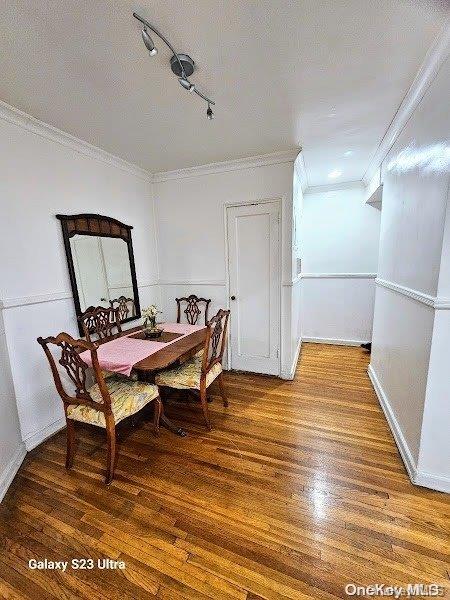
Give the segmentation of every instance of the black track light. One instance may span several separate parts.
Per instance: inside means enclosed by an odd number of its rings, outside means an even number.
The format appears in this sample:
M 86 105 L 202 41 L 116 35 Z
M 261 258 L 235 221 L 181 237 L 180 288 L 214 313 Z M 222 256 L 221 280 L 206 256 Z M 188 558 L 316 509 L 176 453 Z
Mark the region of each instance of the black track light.
M 208 119 L 210 120 L 214 119 L 214 114 L 209 103 L 208 102 L 208 107 L 206 112 L 207 116 Z

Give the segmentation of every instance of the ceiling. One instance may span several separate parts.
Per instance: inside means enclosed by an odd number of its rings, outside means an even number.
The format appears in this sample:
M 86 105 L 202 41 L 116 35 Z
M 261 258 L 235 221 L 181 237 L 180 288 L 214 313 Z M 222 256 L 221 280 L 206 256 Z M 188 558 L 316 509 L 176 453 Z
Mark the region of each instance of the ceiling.
M 155 0 L 138 3 L 125 0 L 4 0 L 1 4 L 0 35 L 0 99 L 60 129 L 153 172 L 175 169 L 302 147 L 310 186 L 330 183 L 329 171 L 343 171 L 334 181 L 360 180 L 370 159 L 425 56 L 427 50 L 443 26 L 449 0 Z M 134 9 L 163 31 L 178 51 L 192 55 L 198 68 L 190 79 L 216 101 L 215 120 L 207 121 L 205 102 L 182 89 L 168 67 L 171 52 L 155 37 L 159 55 L 149 58 L 141 41 L 139 23 L 131 16 Z

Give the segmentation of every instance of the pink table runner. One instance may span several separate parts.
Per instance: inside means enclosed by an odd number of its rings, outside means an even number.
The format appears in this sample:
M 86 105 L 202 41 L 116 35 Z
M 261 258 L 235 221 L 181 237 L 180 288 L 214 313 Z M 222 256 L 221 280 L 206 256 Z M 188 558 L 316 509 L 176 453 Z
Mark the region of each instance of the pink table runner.
M 165 331 L 183 335 L 169 342 L 159 342 L 152 340 L 133 339 L 127 335 L 110 341 L 100 345 L 97 352 L 100 367 L 102 370 L 120 373 L 129 376 L 134 365 L 147 357 L 187 335 L 204 328 L 203 326 L 173 323 L 164 323 L 159 326 Z M 86 351 L 80 354 L 80 357 L 87 365 L 92 367 L 92 364 L 90 351 Z M 137 332 L 130 332 L 130 336 Z

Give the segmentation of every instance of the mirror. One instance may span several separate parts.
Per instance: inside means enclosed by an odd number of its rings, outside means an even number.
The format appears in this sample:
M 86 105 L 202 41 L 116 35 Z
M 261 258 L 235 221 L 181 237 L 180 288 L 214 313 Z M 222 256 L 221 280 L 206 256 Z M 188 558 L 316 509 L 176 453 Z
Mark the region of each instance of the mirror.
M 131 237 L 131 227 L 111 218 L 98 215 L 56 215 L 61 222 L 68 265 L 77 316 L 81 315 L 91 306 L 99 306 L 119 308 L 119 316 L 122 323 L 141 317 L 138 295 Z

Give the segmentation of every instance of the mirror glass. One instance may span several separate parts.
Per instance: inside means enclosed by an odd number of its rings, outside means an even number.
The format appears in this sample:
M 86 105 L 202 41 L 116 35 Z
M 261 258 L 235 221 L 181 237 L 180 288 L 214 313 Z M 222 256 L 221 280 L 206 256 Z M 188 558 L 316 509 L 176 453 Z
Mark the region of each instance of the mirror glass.
M 120 238 L 75 234 L 70 239 L 70 243 L 81 311 L 83 312 L 90 306 L 118 307 L 121 303 L 123 310 L 125 301 L 128 309 L 128 314 L 121 314 L 122 319 L 136 316 L 133 286 L 127 242 Z

